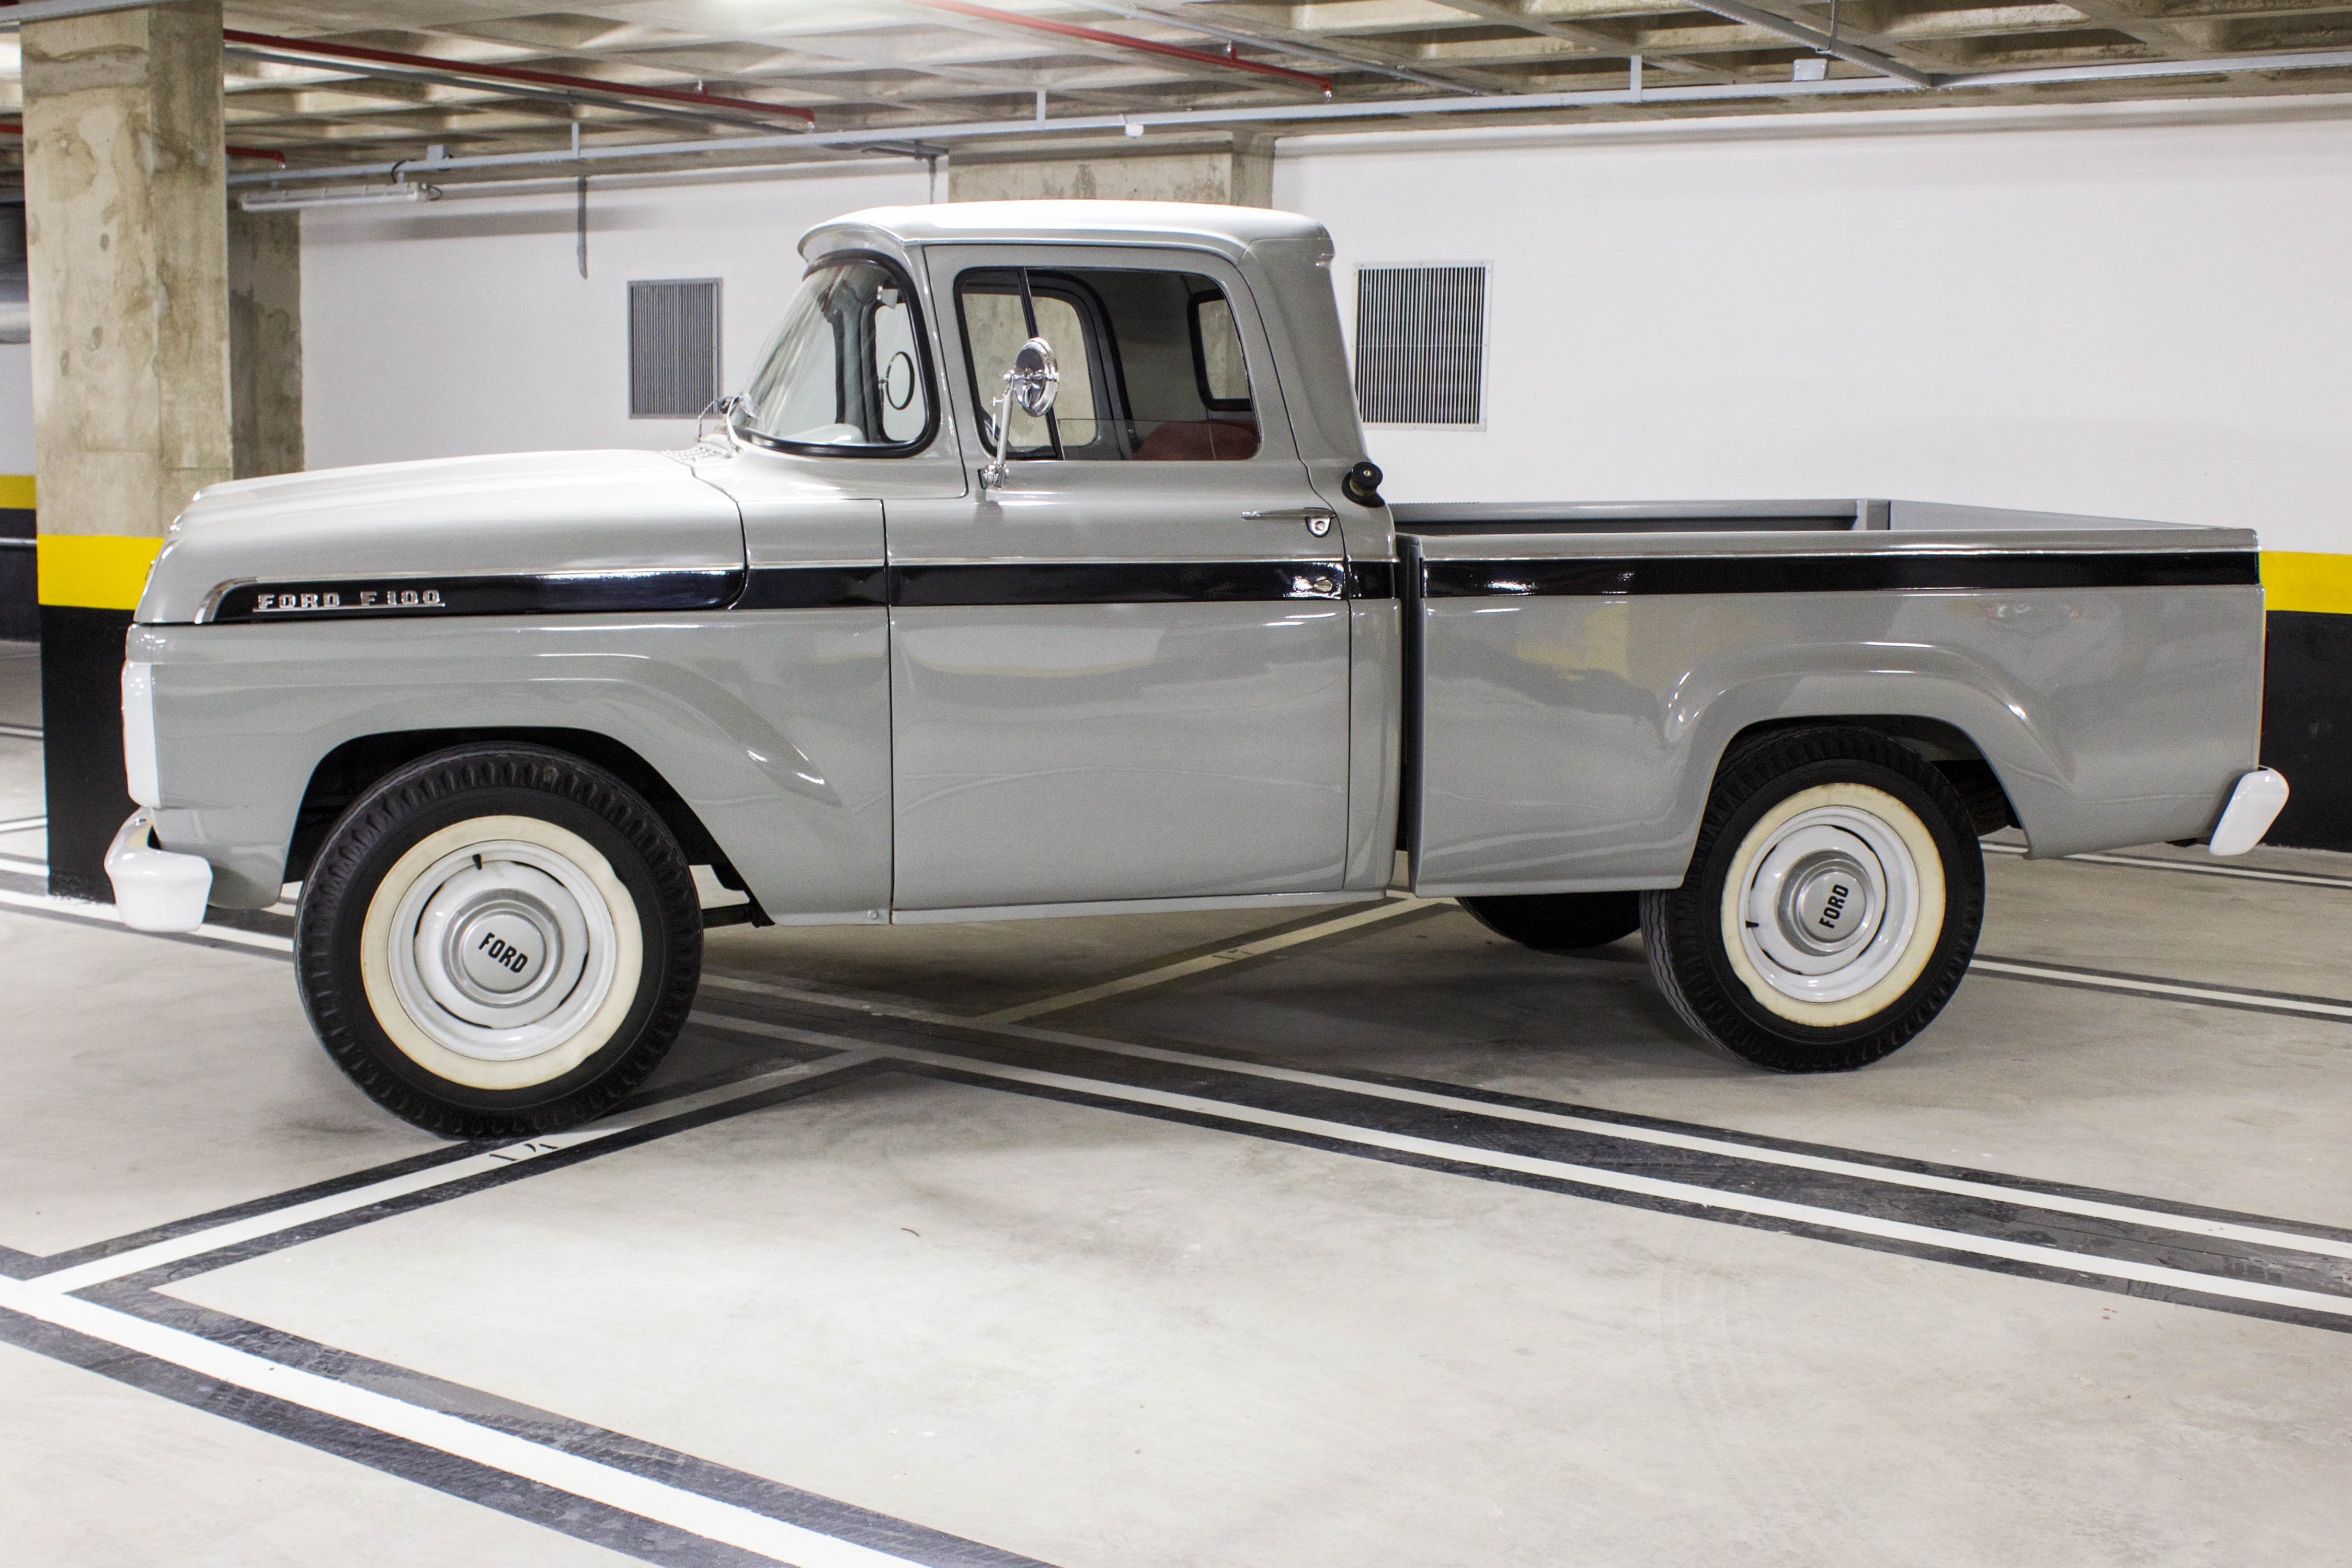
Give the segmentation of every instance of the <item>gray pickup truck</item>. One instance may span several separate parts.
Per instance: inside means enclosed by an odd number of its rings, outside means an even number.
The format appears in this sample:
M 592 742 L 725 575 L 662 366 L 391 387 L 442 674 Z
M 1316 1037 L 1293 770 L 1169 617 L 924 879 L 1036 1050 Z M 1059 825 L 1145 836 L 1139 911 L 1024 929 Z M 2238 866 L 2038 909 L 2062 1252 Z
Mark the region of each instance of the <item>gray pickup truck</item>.
M 688 1015 L 707 925 L 931 922 L 1375 901 L 1402 880 L 1537 949 L 1574 951 L 1641 931 L 1655 977 L 1682 1019 L 1718 1048 L 1774 1071 L 1849 1070 L 1889 1053 L 1935 1018 L 1968 968 L 1983 904 L 1979 834 L 2018 825 L 2041 856 L 2166 840 L 2249 849 L 2284 800 L 2284 780 L 2257 766 L 2263 606 L 2253 534 L 1896 502 L 1387 506 L 1356 416 L 1324 229 L 1294 214 L 1205 206 L 1045 202 L 866 211 L 808 234 L 804 283 L 748 383 L 690 451 L 556 453 L 385 465 L 238 482 L 206 489 L 174 525 L 136 614 L 122 685 L 131 817 L 107 861 L 127 923 L 188 930 L 208 905 L 263 907 L 299 882 L 296 981 L 324 1046 L 361 1088 L 399 1116 L 453 1137 L 541 1132 L 604 1113 L 651 1072 Z

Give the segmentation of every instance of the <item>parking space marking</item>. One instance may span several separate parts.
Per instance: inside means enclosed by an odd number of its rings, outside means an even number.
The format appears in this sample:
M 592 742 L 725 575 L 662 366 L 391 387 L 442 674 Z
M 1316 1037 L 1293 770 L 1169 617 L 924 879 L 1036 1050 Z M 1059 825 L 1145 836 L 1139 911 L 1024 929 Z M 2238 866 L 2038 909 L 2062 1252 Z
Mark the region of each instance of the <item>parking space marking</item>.
M 2255 1269 L 2210 1273 L 2167 1264 L 1778 1197 L 1736 1185 L 1721 1186 L 1654 1176 L 1618 1166 L 1562 1159 L 1306 1114 L 1214 1096 L 1023 1065 L 920 1046 L 699 1010 L 693 1016 L 705 1026 L 798 1043 L 879 1046 L 890 1061 L 918 1063 L 956 1074 L 1058 1092 L 1117 1108 L 1179 1113 L 1179 1118 L 1301 1136 L 1324 1145 L 1401 1155 L 1444 1168 L 1538 1178 L 1582 1192 L 1647 1200 L 1653 1207 L 1769 1220 L 1775 1228 L 1832 1239 L 1849 1236 L 1934 1259 L 1957 1254 L 1975 1267 L 2023 1268 L 2042 1278 L 2153 1288 L 2177 1295 L 2284 1310 L 2298 1320 L 2352 1333 L 2352 1283 L 2342 1268 L 2317 1259 L 2352 1257 L 2347 1239 L 2245 1228 L 2263 1241 L 2232 1238 L 2241 1245 L 2311 1255 L 2317 1266 L 2299 1270 L 2344 1285 L 2347 1294 L 2279 1284 L 2246 1274 L 2281 1271 L 2271 1258 L 2254 1258 Z M 2122 1210 L 2128 1223 L 2221 1239 L 2196 1218 L 2134 1207 Z M 2041 1195 L 2000 1185 L 1985 1195 L 1993 1204 L 2031 1210 L 2045 1208 Z M 1463 1101 L 1448 1111 L 1493 1118 L 1497 1108 Z M 1599 1124 L 1599 1136 L 1647 1142 L 1614 1124 Z M 1854 1175 L 1864 1184 L 1887 1184 L 1889 1173 L 1863 1166 Z M 1244 1065 L 1196 1056 L 1188 1062 L 1232 1072 Z M 1334 1086 L 1353 1095 L 1376 1087 L 1338 1079 Z M 1760 1152 L 1730 1145 L 1738 1160 L 1757 1161 Z
M 226 1343 L 79 1298 L 0 1278 L 0 1309 L 184 1369 L 227 1389 L 243 1390 L 371 1429 L 434 1450 L 796 1568 L 921 1568 L 914 1560 L 869 1548 L 504 1432 L 371 1388 L 312 1373 Z
M 982 1021 L 1003 1023 L 1068 1010 L 1102 999 L 1162 985 L 1413 913 L 1439 908 L 1444 901 L 1423 900 L 1407 895 L 1396 897 L 1372 907 L 1266 937 L 1221 948 L 1215 952 L 1129 974 L 1069 992 L 978 1015 Z
M 0 905 L 127 932 L 131 929 L 122 924 L 115 906 L 0 888 Z M 158 936 L 183 940 L 194 939 L 289 956 L 293 946 L 290 938 L 266 932 L 253 931 L 207 922 L 190 933 L 134 933 L 142 936 Z
M 2315 873 L 2287 872 L 2270 868 L 2181 861 L 2119 852 L 2097 852 L 2054 857 L 2057 862 L 2075 862 L 2263 882 L 2352 889 L 2352 878 Z M 1980 845 L 1985 853 L 2021 858 L 2029 852 L 2025 845 L 1986 841 Z
M 2352 1002 L 2291 993 L 2259 991 L 2067 966 L 2016 960 L 1979 954 L 1971 962 L 1970 972 L 2088 989 L 2127 993 L 2239 1009 L 2334 1019 L 2352 1019 Z
M 524 1162 L 589 1146 L 646 1126 L 762 1094 L 782 1084 L 844 1071 L 874 1059 L 879 1053 L 868 1047 L 854 1047 L 816 1061 L 800 1062 L 569 1132 L 542 1134 L 301 1203 L 174 1234 L 157 1241 L 45 1270 L 37 1268 L 25 1278 L 31 1287 L 63 1295 L 277 1235 L 307 1229 L 326 1220 L 509 1169 Z

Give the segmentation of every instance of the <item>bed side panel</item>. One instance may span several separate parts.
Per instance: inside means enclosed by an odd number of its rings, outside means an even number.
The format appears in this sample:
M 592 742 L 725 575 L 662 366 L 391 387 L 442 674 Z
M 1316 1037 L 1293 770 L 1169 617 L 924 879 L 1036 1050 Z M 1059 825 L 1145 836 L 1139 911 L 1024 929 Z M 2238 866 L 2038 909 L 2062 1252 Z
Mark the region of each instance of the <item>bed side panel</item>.
M 2000 775 L 2039 856 L 2200 835 L 2210 829 L 2236 775 L 2256 765 L 2261 707 L 2262 601 L 2258 586 L 2190 585 L 1914 591 L 1752 592 L 1432 597 L 1421 601 L 1424 690 L 1414 851 L 1415 889 L 1427 895 L 1674 886 L 1683 878 L 1717 762 L 1730 738 L 1754 724 L 1805 716 L 1914 716 L 1943 720 L 1969 735 Z M 1432 557 L 1476 555 L 1475 540 L 1421 540 Z

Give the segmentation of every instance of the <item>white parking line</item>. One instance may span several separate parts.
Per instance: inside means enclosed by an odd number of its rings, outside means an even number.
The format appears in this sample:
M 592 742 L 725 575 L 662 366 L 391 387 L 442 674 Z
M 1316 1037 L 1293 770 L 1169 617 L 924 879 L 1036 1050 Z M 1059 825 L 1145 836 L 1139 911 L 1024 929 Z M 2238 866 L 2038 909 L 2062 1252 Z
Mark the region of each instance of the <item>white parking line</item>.
M 979 1015 L 977 1022 L 1011 1022 L 1068 1009 L 1108 998 L 1155 987 L 1226 966 L 1433 906 L 1438 902 L 1402 895 L 1373 907 L 1256 941 L 1244 943 L 1202 956 L 1129 975 L 1066 993 Z
M 125 931 L 115 906 L 0 889 L 0 907 L 17 907 L 67 917 Z M 289 955 L 294 947 L 290 938 L 207 923 L 184 935 Z
M 2352 890 L 2352 877 L 2282 871 L 2274 869 L 2186 861 L 2111 852 L 2087 852 L 2059 857 L 2062 861 L 2217 877 Z M 2020 857 L 2028 853 L 2025 846 L 2008 843 L 1985 842 L 1981 846 L 1986 853 Z
M 892 1044 L 887 1055 L 985 1077 L 1082 1092 L 1091 1096 L 1172 1110 L 1489 1169 L 1529 1175 L 1696 1207 L 2023 1263 L 2043 1268 L 2352 1318 L 2352 1299 L 2251 1280 L 2211 1275 L 1805 1204 L 1596 1166 L 1488 1149 L 1186 1094 Z M 698 1011 L 693 1017 L 706 1026 L 798 1042 L 855 1046 L 866 1043 L 849 1037 Z M 2000 1188 L 2004 1201 L 2033 1204 L 2038 1195 Z M 2313 1251 L 2305 1239 L 2295 1238 L 2294 1246 Z
M 849 1542 L 387 1395 L 273 1361 L 198 1335 L 31 1284 L 0 1278 L 0 1307 L 215 1380 L 390 1435 L 520 1478 L 800 1568 L 904 1568 L 909 1560 Z
M 2234 990 L 2210 985 L 2106 975 L 2063 967 L 2045 966 L 1979 956 L 1971 961 L 1970 971 L 2013 977 L 2053 981 L 2078 987 L 2318 1017 L 2352 1019 L 2352 1003 Z
M 594 1144 L 650 1124 L 758 1094 L 785 1082 L 840 1071 L 882 1054 L 871 1046 L 855 1046 L 843 1053 L 740 1080 L 583 1128 L 522 1140 L 468 1158 L 393 1177 L 311 1201 L 227 1221 L 25 1281 L 26 1288 L 63 1295 L 238 1243 L 294 1229 L 332 1217 L 513 1166 L 519 1163 Z
M 1023 1039 L 1145 1060 L 1287 1082 L 1436 1109 L 1866 1180 L 2156 1228 L 2184 1234 L 2352 1259 L 2352 1242 L 2042 1191 L 2034 1187 L 1977 1181 L 1601 1119 L 1518 1106 L 1327 1073 L 1033 1028 L 999 1028 L 985 1021 L 909 1009 L 878 1007 L 722 977 L 706 976 L 706 983 L 897 1016 L 914 1021 L 961 1024 Z M 695 1019 L 722 1028 L 740 1028 L 742 1021 L 698 1011 Z M 874 1048 L 885 1054 L 902 1054 L 897 1046 Z

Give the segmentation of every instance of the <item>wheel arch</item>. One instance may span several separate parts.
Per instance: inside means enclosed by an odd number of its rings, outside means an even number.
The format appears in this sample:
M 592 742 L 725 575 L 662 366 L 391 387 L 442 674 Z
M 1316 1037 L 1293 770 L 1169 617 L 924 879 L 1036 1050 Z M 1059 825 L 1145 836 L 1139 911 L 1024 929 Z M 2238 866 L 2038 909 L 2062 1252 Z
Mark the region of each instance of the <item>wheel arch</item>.
M 1967 805 L 1979 837 L 2022 823 L 1996 765 L 1969 732 L 1949 720 L 1924 715 L 1895 713 L 1828 713 L 1814 716 L 1777 717 L 1754 722 L 1734 734 L 1717 755 L 1713 778 L 1719 778 L 1726 765 L 1737 754 L 1762 737 L 1802 728 L 1845 727 L 1874 732 L 1898 743 L 1942 772 Z
M 627 744 L 594 731 L 562 727 L 499 727 L 416 729 L 379 732 L 350 738 L 327 752 L 312 768 L 298 808 L 287 852 L 284 880 L 302 881 L 319 850 L 347 807 L 377 782 L 402 767 L 439 751 L 467 745 L 523 744 L 540 746 L 577 758 L 610 772 L 642 796 L 672 831 L 689 864 L 709 864 L 723 885 L 743 892 L 741 878 L 698 814 L 656 767 Z

